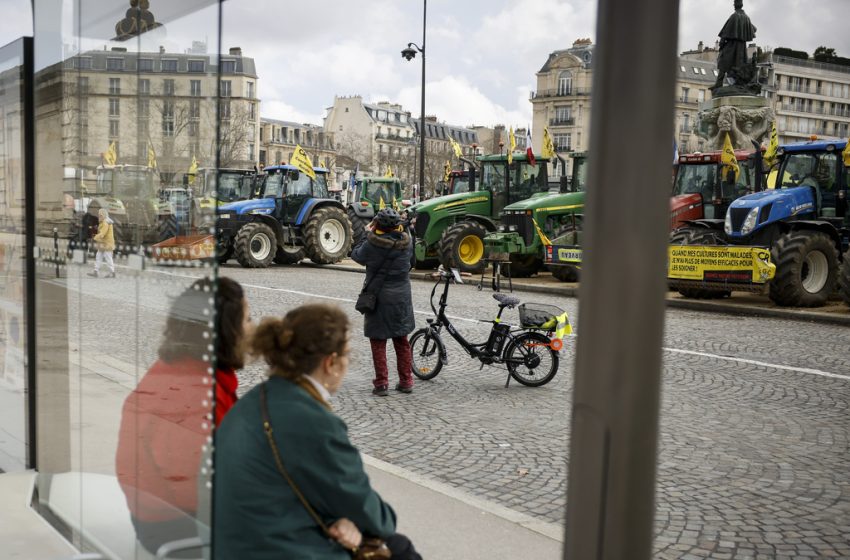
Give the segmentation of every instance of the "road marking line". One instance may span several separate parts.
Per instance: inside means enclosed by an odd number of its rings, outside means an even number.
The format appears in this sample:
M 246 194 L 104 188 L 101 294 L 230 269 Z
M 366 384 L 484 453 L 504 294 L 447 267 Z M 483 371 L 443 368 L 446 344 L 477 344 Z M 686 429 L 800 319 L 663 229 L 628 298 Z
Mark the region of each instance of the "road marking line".
M 754 365 L 762 367 L 778 369 L 829 378 L 850 381 L 850 376 L 833 373 L 810 368 L 802 368 L 734 357 L 674 348 L 662 347 L 662 351 L 698 356 L 720 360 Z M 243 283 L 242 286 L 273 291 L 278 291 L 300 295 L 349 303 L 356 303 L 353 299 L 314 294 L 307 292 Z M 488 323 L 490 322 L 448 315 L 449 319 L 464 321 L 472 323 Z M 192 276 L 179 274 L 167 271 L 149 270 L 151 272 L 156 272 L 162 274 L 192 278 Z M 434 314 L 430 311 L 414 310 L 414 313 L 429 316 Z M 577 332 L 569 336 L 577 336 Z
M 837 374 L 820 370 L 775 364 L 731 356 L 727 356 L 687 350 L 663 347 L 663 350 L 668 352 L 705 357 L 736 362 L 764 367 L 815 375 L 825 377 L 850 381 L 850 376 L 846 375 Z

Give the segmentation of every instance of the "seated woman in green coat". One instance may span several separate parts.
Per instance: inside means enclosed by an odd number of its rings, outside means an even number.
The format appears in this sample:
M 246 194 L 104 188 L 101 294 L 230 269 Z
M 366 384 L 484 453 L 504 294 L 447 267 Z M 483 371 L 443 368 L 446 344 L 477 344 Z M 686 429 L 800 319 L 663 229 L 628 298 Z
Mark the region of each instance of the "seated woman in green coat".
M 215 469 L 214 558 L 221 560 L 248 558 L 254 560 L 299 558 L 344 560 L 350 558 L 349 551 L 360 546 L 363 535 L 385 539 L 394 559 L 421 559 L 407 538 L 396 533 L 396 513 L 371 487 L 358 451 L 349 440 L 345 423 L 332 412 L 329 399 L 340 387 L 348 368 L 350 325 L 347 315 L 336 306 L 315 304 L 295 308 L 283 318 L 266 318 L 256 329 L 251 344 L 254 354 L 263 357 L 270 367 L 270 380 L 254 388 L 236 403 L 215 433 Z M 264 429 L 263 392 L 274 444 L 287 474 L 328 530 L 327 536 L 297 496 L 276 463 L 272 446 Z

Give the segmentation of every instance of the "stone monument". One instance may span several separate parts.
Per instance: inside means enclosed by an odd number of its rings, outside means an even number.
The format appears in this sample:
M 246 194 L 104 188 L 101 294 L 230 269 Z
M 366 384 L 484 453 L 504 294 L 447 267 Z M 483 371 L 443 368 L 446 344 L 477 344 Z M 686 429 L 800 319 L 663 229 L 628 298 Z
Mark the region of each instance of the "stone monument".
M 735 12 L 730 16 L 720 32 L 719 52 L 717 61 L 718 79 L 711 89 L 713 98 L 702 106 L 699 114 L 700 124 L 697 133 L 707 140 L 710 149 L 719 151 L 722 147 L 727 132 L 735 149 L 753 149 L 753 142 L 759 143 L 769 132 L 775 116 L 768 100 L 760 95 L 761 91 L 756 53 L 749 61 L 747 55 L 747 44 L 755 38 L 756 29 L 743 9 L 743 0 L 734 0 Z

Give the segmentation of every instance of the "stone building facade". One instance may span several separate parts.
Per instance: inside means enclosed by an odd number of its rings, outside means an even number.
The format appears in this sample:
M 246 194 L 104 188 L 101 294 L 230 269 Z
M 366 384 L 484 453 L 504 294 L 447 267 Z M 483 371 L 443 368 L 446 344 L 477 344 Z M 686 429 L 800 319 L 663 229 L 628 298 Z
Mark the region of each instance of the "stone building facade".
M 319 125 L 299 123 L 272 119 L 261 118 L 259 162 L 262 166 L 284 163 L 288 163 L 297 145 L 301 146 L 308 153 L 314 166 L 328 168 L 331 173 L 330 182 L 334 184 L 335 178 L 334 170 L 336 163 L 336 152 L 333 133 L 327 132 Z

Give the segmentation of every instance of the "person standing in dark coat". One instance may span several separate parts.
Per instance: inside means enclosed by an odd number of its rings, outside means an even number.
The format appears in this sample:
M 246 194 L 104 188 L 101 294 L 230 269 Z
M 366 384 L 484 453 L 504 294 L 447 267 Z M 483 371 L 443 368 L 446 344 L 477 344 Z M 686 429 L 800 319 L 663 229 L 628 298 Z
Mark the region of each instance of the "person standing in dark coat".
M 366 267 L 366 280 L 371 292 L 376 285 L 377 305 L 375 311 L 364 314 L 364 335 L 370 339 L 375 374 L 373 394 L 380 396 L 388 396 L 389 378 L 386 356 L 386 341 L 392 339 L 396 354 L 399 382 L 395 388 L 404 393 L 411 393 L 413 388 L 412 363 L 412 353 L 407 336 L 415 329 L 415 324 L 409 275 L 413 250 L 412 238 L 404 229 L 400 215 L 392 208 L 381 209 L 367 228 L 367 237 L 352 251 L 351 258 Z

